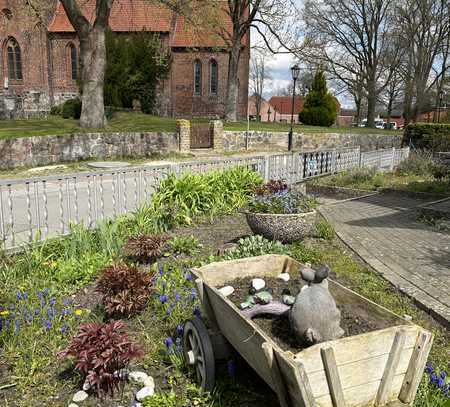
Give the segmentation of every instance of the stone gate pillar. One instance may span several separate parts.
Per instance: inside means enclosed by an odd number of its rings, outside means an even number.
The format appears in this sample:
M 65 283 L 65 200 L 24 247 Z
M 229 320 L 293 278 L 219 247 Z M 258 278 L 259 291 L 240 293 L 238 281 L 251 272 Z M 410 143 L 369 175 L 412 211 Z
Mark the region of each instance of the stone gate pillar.
M 210 129 L 213 140 L 213 149 L 219 152 L 223 152 L 224 150 L 223 129 L 223 122 L 220 120 L 213 120 L 211 121 L 210 122 Z
M 187 120 L 181 119 L 176 121 L 179 144 L 179 152 L 182 153 L 188 153 L 190 150 L 191 127 L 189 119 Z

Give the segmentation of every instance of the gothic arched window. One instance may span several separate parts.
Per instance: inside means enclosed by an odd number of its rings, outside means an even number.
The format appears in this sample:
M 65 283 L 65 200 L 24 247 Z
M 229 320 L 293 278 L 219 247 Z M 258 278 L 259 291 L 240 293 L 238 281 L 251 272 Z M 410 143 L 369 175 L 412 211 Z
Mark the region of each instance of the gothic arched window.
M 21 50 L 19 45 L 14 38 L 10 38 L 7 43 L 7 49 L 6 47 L 7 54 L 8 79 L 12 80 L 23 80 L 22 71 L 22 67 Z
M 217 95 L 218 91 L 218 65 L 216 60 L 211 60 L 210 65 L 210 93 L 214 95 Z
M 194 63 L 194 94 L 197 95 L 201 95 L 202 85 L 202 65 L 201 61 L 197 60 Z
M 72 43 L 71 42 L 68 46 L 68 50 L 69 64 L 71 79 L 73 80 L 77 80 L 78 78 L 78 54 L 76 46 Z

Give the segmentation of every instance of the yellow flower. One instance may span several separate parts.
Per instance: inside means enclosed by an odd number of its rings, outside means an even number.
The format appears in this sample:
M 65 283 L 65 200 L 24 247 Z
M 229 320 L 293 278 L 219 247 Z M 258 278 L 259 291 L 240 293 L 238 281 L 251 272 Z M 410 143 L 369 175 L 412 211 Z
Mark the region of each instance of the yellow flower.
M 74 311 L 75 315 L 79 316 L 82 315 L 83 311 L 84 310 L 78 309 L 77 309 Z
M 5 316 L 9 314 L 9 311 L 5 310 L 3 311 L 1 311 L 0 314 L 1 316 Z

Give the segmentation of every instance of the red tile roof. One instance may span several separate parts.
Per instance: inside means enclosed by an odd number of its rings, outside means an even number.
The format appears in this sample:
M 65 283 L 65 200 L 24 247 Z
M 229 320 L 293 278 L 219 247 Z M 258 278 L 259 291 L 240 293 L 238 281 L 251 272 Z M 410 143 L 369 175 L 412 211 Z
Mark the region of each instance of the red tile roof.
M 170 45 L 173 47 L 224 47 L 226 44 L 223 38 L 216 33 L 212 28 L 196 28 L 181 15 L 175 15 L 171 10 L 159 3 L 148 0 L 115 0 L 112 7 L 109 24 L 112 30 L 116 32 L 134 32 L 143 30 L 153 32 L 172 32 L 170 38 Z M 62 4 L 58 2 L 55 14 L 48 28 L 49 32 L 59 33 L 74 32 L 74 29 L 67 17 Z M 95 6 L 96 0 L 78 0 L 84 14 L 90 22 L 93 22 L 95 17 Z M 227 15 L 219 20 L 224 23 L 223 30 L 229 33 L 232 29 L 231 21 Z
M 148 0 L 115 0 L 112 8 L 109 22 L 112 30 L 118 32 L 127 32 L 147 30 L 153 32 L 169 32 L 171 27 L 172 13 L 169 9 L 159 4 L 155 4 Z M 54 17 L 50 23 L 48 28 L 49 32 L 74 32 L 74 29 L 67 17 L 62 5 L 59 1 L 58 3 Z M 79 0 L 78 2 L 81 7 L 83 13 L 90 22 L 94 22 L 96 0 Z
M 269 102 L 276 110 L 280 114 L 291 114 L 292 108 L 292 96 L 272 96 Z M 302 110 L 304 103 L 302 97 L 296 95 L 294 102 L 294 114 L 298 114 Z

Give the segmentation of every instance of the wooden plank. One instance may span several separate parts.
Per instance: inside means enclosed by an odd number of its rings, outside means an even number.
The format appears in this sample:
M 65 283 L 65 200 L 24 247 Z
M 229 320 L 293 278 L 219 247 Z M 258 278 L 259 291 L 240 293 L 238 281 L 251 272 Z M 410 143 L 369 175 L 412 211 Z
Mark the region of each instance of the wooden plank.
M 406 334 L 404 330 L 401 330 L 396 333 L 389 356 L 377 394 L 375 401 L 375 406 L 384 406 L 390 393 L 393 378 L 398 368 L 405 342 Z
M 332 401 L 334 407 L 345 407 L 346 405 L 343 391 L 338 371 L 334 354 L 333 347 L 321 348 L 321 354 L 326 376 L 329 389 Z
M 338 366 L 339 374 L 342 387 L 345 395 L 348 389 L 357 386 L 363 385 L 364 383 L 380 381 L 383 375 L 384 369 L 388 360 L 389 354 L 386 354 L 369 359 L 365 359 Z M 324 395 L 329 394 L 329 389 L 325 370 L 307 374 L 311 383 L 314 383 L 313 389 L 313 393 L 316 398 Z M 413 348 L 403 350 L 400 362 L 395 374 L 405 374 L 413 351 Z M 338 355 L 335 350 L 335 359 L 338 359 Z M 375 399 L 376 391 L 373 395 L 373 399 Z M 346 398 L 347 403 L 350 401 Z M 321 359 L 318 363 L 322 363 Z
M 292 357 L 289 352 L 283 352 L 276 349 L 274 351 L 285 385 L 287 388 L 291 403 L 293 407 L 317 407 L 312 391 L 308 377 L 301 362 L 294 363 Z
M 293 275 L 298 274 L 301 266 L 299 263 L 288 256 L 282 255 L 266 255 L 235 260 L 212 263 L 203 267 L 191 269 L 196 276 L 201 278 L 210 286 L 214 286 L 219 288 L 229 282 L 237 278 L 271 276 L 275 277 L 283 271 L 291 273 Z
M 214 331 L 219 331 L 219 329 L 215 315 L 208 298 L 204 288 L 204 283 L 201 278 L 197 278 L 195 281 L 203 313 L 205 316 L 210 327 Z
M 268 368 L 270 372 L 277 396 L 281 407 L 290 407 L 288 401 L 289 400 L 284 383 L 283 384 L 281 373 L 279 369 L 277 361 L 274 354 L 273 348 L 270 343 L 264 342 L 262 345 L 262 349 L 266 357 Z
M 321 347 L 333 347 L 335 354 L 338 367 L 347 364 L 384 355 L 389 354 L 396 332 L 400 329 L 404 330 L 406 334 L 404 349 L 414 348 L 418 334 L 421 328 L 414 325 L 403 325 L 405 326 L 394 327 L 340 339 L 317 344 L 301 351 L 294 356 L 302 361 L 308 374 L 323 371 L 321 360 L 320 351 Z
M 356 406 L 360 407 L 373 406 L 374 398 L 382 380 L 377 380 L 379 381 L 370 382 L 344 390 L 346 401 L 348 406 Z M 388 398 L 390 402 L 396 400 L 402 384 L 405 374 L 394 376 L 390 394 Z M 330 393 L 316 398 L 317 407 L 333 407 Z
M 423 330 L 419 335 L 404 378 L 399 396 L 400 401 L 404 403 L 411 403 L 414 399 L 424 372 L 425 365 L 433 342 L 433 336 L 430 332 Z

